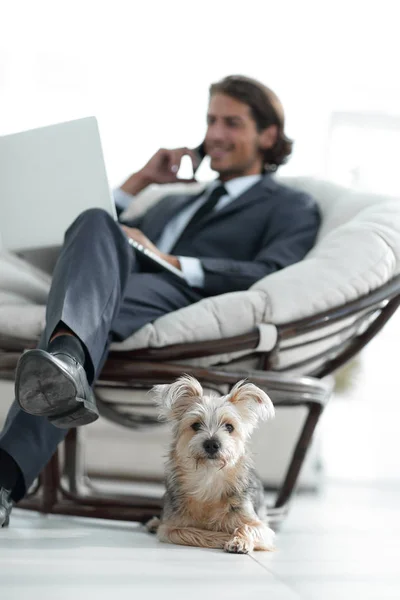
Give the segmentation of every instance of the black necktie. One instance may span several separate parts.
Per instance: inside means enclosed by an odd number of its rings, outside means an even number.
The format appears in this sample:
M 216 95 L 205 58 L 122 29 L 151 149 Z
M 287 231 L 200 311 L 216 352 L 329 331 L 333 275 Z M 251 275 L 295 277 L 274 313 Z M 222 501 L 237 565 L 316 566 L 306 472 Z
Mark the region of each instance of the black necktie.
M 205 203 L 200 206 L 189 221 L 179 238 L 179 243 L 184 238 L 191 234 L 194 226 L 205 216 L 211 212 L 217 204 L 221 197 L 228 193 L 223 185 L 219 185 L 213 190 L 208 198 Z

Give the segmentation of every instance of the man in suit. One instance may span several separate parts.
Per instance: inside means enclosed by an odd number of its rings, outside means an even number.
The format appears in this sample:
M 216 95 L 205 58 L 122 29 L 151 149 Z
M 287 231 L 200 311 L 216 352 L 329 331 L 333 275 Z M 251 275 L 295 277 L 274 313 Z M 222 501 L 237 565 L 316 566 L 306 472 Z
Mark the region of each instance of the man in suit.
M 163 315 L 213 295 L 247 289 L 260 278 L 302 259 L 313 245 L 319 227 L 319 213 L 311 197 L 281 185 L 270 174 L 290 156 L 292 145 L 284 132 L 284 116 L 281 104 L 273 92 L 255 80 L 233 75 L 211 86 L 204 149 L 219 177 L 202 194 L 194 196 L 180 195 L 166 197 L 140 217 L 119 225 L 104 211 L 95 209 L 83 212 L 67 230 L 63 247 L 54 272 L 46 313 L 46 326 L 37 349 L 26 352 L 19 361 L 16 376 L 16 396 L 0 438 L 0 525 L 8 524 L 12 501 L 20 500 L 52 455 L 69 428 L 90 423 L 99 417 L 91 387 L 106 360 L 110 341 L 125 339 L 144 325 Z M 183 148 L 175 150 L 160 150 L 139 172 L 132 175 L 114 195 L 120 212 L 147 184 L 176 182 L 181 158 L 187 153 L 197 167 L 198 155 L 190 149 Z M 128 238 L 136 240 L 182 271 L 184 278 L 179 280 L 168 272 L 150 272 L 138 260 Z

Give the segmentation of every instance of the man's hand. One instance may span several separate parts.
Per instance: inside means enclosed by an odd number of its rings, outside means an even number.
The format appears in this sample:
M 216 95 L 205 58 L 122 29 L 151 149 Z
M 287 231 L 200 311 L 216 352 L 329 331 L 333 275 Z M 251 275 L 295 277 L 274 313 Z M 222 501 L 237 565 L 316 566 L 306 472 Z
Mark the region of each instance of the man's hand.
M 160 257 L 168 262 L 175 267 L 179 269 L 181 268 L 179 259 L 177 257 L 163 253 L 144 235 L 142 231 L 136 228 L 132 228 L 124 225 L 120 225 L 127 236 L 127 237 L 132 239 L 141 244 L 146 248 L 150 250 Z
M 193 170 L 199 165 L 199 158 L 195 151 L 188 148 L 181 148 L 172 150 L 164 149 L 159 149 L 156 153 L 141 170 L 131 176 L 127 180 L 120 188 L 129 194 L 134 195 L 149 185 L 153 183 L 161 184 L 181 182 L 186 183 L 195 182 L 195 179 L 178 179 L 177 176 L 183 156 L 189 156 L 192 161 Z
M 171 150 L 161 149 L 155 154 L 143 168 L 142 172 L 151 183 L 157 183 L 161 184 L 165 183 L 188 182 L 196 181 L 193 179 L 178 179 L 177 176 L 183 156 L 190 156 L 194 170 L 198 165 L 198 158 L 196 153 L 192 150 L 188 148 L 180 148 Z

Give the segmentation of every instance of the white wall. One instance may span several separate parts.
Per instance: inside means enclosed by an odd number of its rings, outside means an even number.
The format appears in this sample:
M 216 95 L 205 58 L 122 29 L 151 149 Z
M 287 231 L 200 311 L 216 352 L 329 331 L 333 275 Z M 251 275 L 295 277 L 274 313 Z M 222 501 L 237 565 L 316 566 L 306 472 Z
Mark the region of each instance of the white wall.
M 335 110 L 372 110 L 400 113 L 400 91 L 397 77 L 399 49 L 395 1 L 372 3 L 354 1 L 338 2 L 246 0 L 203 0 L 192 2 L 178 0 L 141 2 L 116 0 L 111 2 L 42 0 L 34 2 L 0 0 L 1 11 L 0 62 L 0 135 L 94 113 L 99 119 L 110 182 L 115 185 L 144 162 L 160 146 L 197 145 L 203 137 L 209 83 L 227 74 L 242 73 L 259 78 L 276 90 L 287 111 L 287 133 L 296 139 L 295 154 L 286 169 L 287 173 L 320 174 L 324 171 L 327 134 L 331 112 Z

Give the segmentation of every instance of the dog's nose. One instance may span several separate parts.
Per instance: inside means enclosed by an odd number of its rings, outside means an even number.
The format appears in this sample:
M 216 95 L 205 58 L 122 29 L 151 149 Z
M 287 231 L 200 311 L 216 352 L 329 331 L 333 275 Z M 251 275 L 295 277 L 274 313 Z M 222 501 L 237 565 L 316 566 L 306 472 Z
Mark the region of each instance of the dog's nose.
M 215 438 L 210 438 L 203 443 L 204 450 L 206 451 L 209 456 L 213 456 L 217 453 L 221 446 L 220 442 Z

